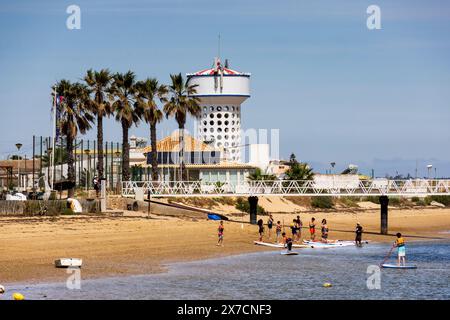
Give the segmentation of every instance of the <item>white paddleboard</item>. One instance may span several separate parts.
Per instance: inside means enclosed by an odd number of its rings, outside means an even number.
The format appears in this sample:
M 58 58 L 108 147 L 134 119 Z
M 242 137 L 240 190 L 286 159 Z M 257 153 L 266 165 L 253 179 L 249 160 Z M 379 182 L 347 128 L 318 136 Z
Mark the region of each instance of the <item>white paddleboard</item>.
M 284 244 L 278 243 L 270 243 L 259 241 L 254 241 L 254 244 L 257 245 L 265 246 L 269 247 L 278 248 L 285 248 Z M 310 246 L 299 244 L 293 244 L 292 247 L 295 248 L 307 248 Z
M 298 252 L 290 251 L 284 251 L 280 253 L 283 255 L 298 255 Z
M 384 268 L 401 269 L 415 269 L 418 267 L 415 265 L 401 265 L 399 266 L 395 264 L 382 264 L 381 266 Z
M 319 241 L 311 241 L 305 240 L 302 242 L 312 248 L 323 248 L 338 247 L 355 246 L 355 242 L 351 241 L 337 241 L 328 243 L 324 243 Z

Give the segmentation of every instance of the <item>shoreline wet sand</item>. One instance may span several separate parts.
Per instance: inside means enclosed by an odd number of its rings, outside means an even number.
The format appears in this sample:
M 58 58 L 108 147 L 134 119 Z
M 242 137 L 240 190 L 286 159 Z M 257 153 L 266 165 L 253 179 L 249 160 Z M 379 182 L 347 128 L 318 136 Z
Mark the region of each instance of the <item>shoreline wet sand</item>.
M 159 216 L 153 216 L 149 219 L 143 215 L 118 217 L 94 216 L 24 217 L 0 217 L 0 283 L 37 283 L 47 281 L 66 281 L 68 275 L 64 269 L 56 269 L 53 264 L 55 259 L 63 257 L 75 257 L 83 259 L 82 275 L 84 279 L 116 276 L 149 274 L 167 271 L 165 264 L 206 259 L 272 249 L 255 246 L 252 242 L 258 238 L 257 227 L 247 223 L 248 215 L 233 222 L 225 221 L 225 247 L 216 247 L 218 221 L 187 219 Z M 354 240 L 354 228 L 357 221 L 363 225 L 365 232 L 363 239 L 379 242 L 390 242 L 394 240 L 393 234 L 400 232 L 406 235 L 407 241 L 424 240 L 450 240 L 450 209 L 425 209 L 398 209 L 389 211 L 389 230 L 391 235 L 385 236 L 379 234 L 379 223 L 380 217 L 378 209 L 354 212 L 346 211 L 300 213 L 305 227 L 313 215 L 319 223 L 322 218 L 327 218 L 330 231 L 330 239 Z M 284 221 L 287 233 L 291 233 L 288 226 L 296 214 L 274 214 L 275 221 Z M 306 239 L 309 235 L 306 227 L 302 231 L 302 237 Z M 265 222 L 268 216 L 260 216 Z M 274 241 L 274 229 L 272 229 L 272 241 Z

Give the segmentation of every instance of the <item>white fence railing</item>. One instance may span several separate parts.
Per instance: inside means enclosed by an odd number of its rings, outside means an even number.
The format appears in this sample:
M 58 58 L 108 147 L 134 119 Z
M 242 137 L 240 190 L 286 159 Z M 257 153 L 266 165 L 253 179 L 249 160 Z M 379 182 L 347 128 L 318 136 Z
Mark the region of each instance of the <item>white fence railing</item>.
M 450 195 L 450 180 L 428 180 L 424 179 L 406 180 L 397 180 L 376 179 L 372 180 L 362 180 L 357 184 L 351 184 L 344 186 L 325 186 L 317 183 L 313 180 L 283 181 L 248 181 L 240 184 L 226 183 L 215 183 L 196 181 L 167 181 L 155 182 L 147 181 L 143 182 L 131 181 L 122 183 L 122 195 L 126 197 L 134 197 L 135 192 L 138 188 L 142 188 L 147 195 L 149 191 L 152 196 L 190 197 L 195 196 L 256 196 L 260 195 L 271 196 L 323 196 L 327 195 L 332 196 L 378 196 L 382 195 L 393 196 L 416 196 L 439 195 Z

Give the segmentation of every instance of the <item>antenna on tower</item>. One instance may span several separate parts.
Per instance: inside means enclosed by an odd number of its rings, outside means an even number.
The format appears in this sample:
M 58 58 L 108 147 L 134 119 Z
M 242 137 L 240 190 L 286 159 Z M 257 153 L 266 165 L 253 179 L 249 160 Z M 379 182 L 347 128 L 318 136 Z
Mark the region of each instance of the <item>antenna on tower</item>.
M 220 49 L 221 49 L 220 44 L 221 46 L 221 37 L 219 32 L 218 37 L 218 57 L 220 61 L 221 54 Z

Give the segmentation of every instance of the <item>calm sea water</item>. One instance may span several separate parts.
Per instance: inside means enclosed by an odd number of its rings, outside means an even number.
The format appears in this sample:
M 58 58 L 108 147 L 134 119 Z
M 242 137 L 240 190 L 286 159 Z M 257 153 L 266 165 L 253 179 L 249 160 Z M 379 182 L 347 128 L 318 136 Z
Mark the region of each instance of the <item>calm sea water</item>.
M 416 270 L 381 269 L 381 289 L 368 290 L 366 283 L 368 276 L 367 269 L 369 265 L 378 265 L 389 250 L 389 244 L 371 244 L 362 248 L 348 247 L 329 249 L 300 249 L 298 256 L 282 256 L 279 251 L 270 251 L 185 263 L 170 264 L 168 273 L 153 275 L 118 277 L 82 281 L 80 290 L 69 290 L 64 283 L 35 284 L 30 286 L 22 285 L 11 285 L 7 288 L 9 293 L 16 291 L 24 294 L 27 299 L 450 299 L 450 242 L 408 243 L 407 255 L 410 262 L 419 266 Z M 333 283 L 333 287 L 329 288 L 322 287 L 325 282 Z

